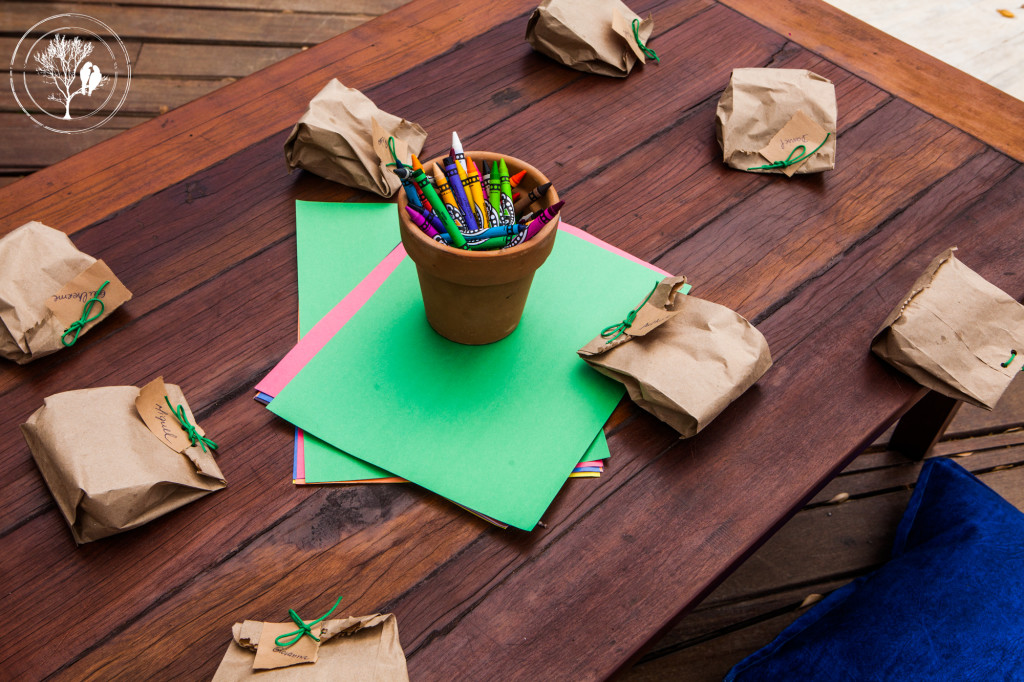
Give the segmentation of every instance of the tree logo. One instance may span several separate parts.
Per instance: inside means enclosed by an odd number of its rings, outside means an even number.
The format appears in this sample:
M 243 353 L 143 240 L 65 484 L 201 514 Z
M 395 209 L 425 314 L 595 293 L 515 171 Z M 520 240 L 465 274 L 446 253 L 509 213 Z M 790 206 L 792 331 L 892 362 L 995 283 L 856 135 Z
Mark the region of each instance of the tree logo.
M 59 133 L 85 132 L 99 127 L 115 115 L 125 101 L 130 83 L 131 71 L 129 55 L 122 41 L 106 24 L 86 15 L 69 13 L 50 17 L 36 24 L 26 32 L 16 46 L 10 65 L 10 83 L 15 99 L 26 115 L 40 126 Z

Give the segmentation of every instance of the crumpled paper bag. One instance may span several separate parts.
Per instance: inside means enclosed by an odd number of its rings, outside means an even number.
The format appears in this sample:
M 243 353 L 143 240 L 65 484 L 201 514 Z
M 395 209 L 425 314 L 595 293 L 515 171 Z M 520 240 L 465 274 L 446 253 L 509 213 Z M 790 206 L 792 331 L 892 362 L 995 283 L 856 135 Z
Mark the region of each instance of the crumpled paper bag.
M 78 250 L 65 233 L 33 220 L 0 238 L 0 356 L 23 364 L 63 349 L 61 338 L 70 320 L 61 320 L 47 304 L 56 295 L 96 263 L 96 259 Z M 83 335 L 113 312 L 124 301 L 132 296 L 118 281 L 117 286 L 128 296 L 115 301 L 114 296 L 104 296 L 104 312 L 93 322 L 85 326 L 79 336 Z M 77 314 L 81 313 L 83 303 L 78 303 Z
M 141 390 L 133 386 L 111 386 L 70 391 L 49 396 L 20 428 L 36 462 L 77 543 L 82 544 L 137 527 L 209 493 L 225 487 L 224 478 L 211 453 L 198 446 L 190 447 L 180 454 L 161 441 L 145 424 L 135 404 Z M 179 386 L 166 384 L 167 396 L 173 404 L 184 406 L 191 419 L 191 413 Z
M 578 351 L 579 356 L 598 371 L 624 384 L 632 400 L 687 438 L 702 430 L 733 401 L 755 383 L 770 368 L 772 361 L 767 343 L 760 331 L 728 307 L 677 292 L 686 282 L 686 277 L 668 277 L 660 282 L 621 335 L 615 336 L 607 329 Z
M 419 125 L 380 110 L 371 100 L 358 90 L 346 87 L 336 79 L 332 79 L 311 101 L 308 109 L 293 128 L 285 144 L 285 156 L 290 169 L 301 168 L 332 181 L 390 198 L 402 184 L 374 149 L 372 121 L 376 120 L 387 134 L 405 142 L 410 153 L 419 155 L 427 136 L 425 130 Z M 410 159 L 400 159 L 405 163 Z
M 638 61 L 644 64 L 645 58 L 632 33 L 632 21 L 641 18 L 619 0 L 546 0 L 533 11 L 527 26 L 526 39 L 532 48 L 565 65 L 580 71 L 615 77 L 626 77 Z M 645 45 L 653 31 L 653 17 L 639 21 L 638 34 Z
M 924 386 L 949 397 L 991 410 L 1024 364 L 1024 306 L 966 266 L 954 256 L 955 247 L 946 251 L 932 262 L 885 321 L 873 340 L 871 351 Z
M 357 680 L 361 682 L 408 682 L 408 676 L 404 654 L 398 636 L 397 622 L 393 614 L 371 614 L 373 615 L 327 620 L 313 626 L 313 631 L 321 639 L 315 663 L 296 659 L 295 665 L 267 670 L 253 670 L 254 662 L 265 623 L 247 620 L 232 627 L 233 639 L 213 678 L 213 682 L 255 679 L 279 682 L 332 682 L 336 680 Z M 295 624 L 282 624 L 282 631 L 295 631 Z
M 739 68 L 733 70 L 730 81 L 720 98 L 716 113 L 716 132 L 718 142 L 723 151 L 723 161 L 729 166 L 743 171 L 766 164 L 766 158 L 759 153 L 800 110 L 830 135 L 820 149 L 796 167 L 795 173 L 815 173 L 834 169 L 836 154 L 837 109 L 835 89 L 832 82 L 807 70 L 767 68 Z M 783 169 L 771 169 L 758 172 L 783 173 Z

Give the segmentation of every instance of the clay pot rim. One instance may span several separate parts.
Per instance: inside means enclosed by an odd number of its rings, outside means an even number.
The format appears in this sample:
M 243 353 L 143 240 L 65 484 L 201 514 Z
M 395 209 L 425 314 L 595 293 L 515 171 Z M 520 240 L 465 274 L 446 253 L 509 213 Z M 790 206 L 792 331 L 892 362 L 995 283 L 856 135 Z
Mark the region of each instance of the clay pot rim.
M 412 238 L 424 245 L 442 252 L 464 258 L 484 260 L 513 256 L 535 248 L 543 248 L 546 237 L 558 228 L 560 221 L 560 211 L 535 235 L 527 242 L 508 248 L 489 251 L 475 251 L 460 249 L 441 243 L 429 237 L 420 229 L 415 226 L 404 209 L 408 201 L 404 191 L 398 191 L 397 198 L 400 221 Z M 516 168 L 516 172 L 526 170 L 529 176 L 537 176 L 540 180 L 538 186 L 550 181 L 543 173 L 530 164 L 515 157 L 491 152 L 466 150 L 464 154 L 473 158 L 491 161 L 501 158 L 505 159 L 506 164 Z M 435 164 L 448 155 L 441 155 L 422 163 L 425 172 L 430 171 Z M 552 195 L 554 200 L 546 205 L 551 206 L 559 200 L 553 184 L 545 195 L 545 199 Z

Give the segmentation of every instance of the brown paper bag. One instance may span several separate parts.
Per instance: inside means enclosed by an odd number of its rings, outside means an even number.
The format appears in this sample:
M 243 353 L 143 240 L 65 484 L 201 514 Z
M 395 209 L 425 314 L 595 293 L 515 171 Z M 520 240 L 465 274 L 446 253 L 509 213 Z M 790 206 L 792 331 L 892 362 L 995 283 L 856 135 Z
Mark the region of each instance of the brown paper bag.
M 619 0 L 545 0 L 532 14 L 527 26 L 526 39 L 532 48 L 567 66 L 585 72 L 608 76 L 623 77 L 628 75 L 637 61 L 645 62 L 644 53 L 632 34 L 632 21 L 641 18 Z M 653 18 L 649 17 L 640 21 L 638 31 L 641 41 L 647 42 L 653 31 Z
M 214 682 L 254 679 L 282 682 L 332 682 L 336 680 L 357 680 L 361 682 L 408 682 L 408 676 L 404 654 L 398 636 L 397 622 L 393 614 L 373 614 L 364 616 L 327 620 L 313 626 L 313 631 L 321 640 L 318 647 L 306 636 L 300 642 L 316 647 L 312 656 L 291 651 L 301 643 L 286 648 L 274 646 L 273 635 L 296 630 L 295 623 L 266 623 L 247 620 L 232 627 L 233 639 L 213 678 Z M 291 658 L 291 666 L 254 670 L 258 650 L 268 648 L 277 654 Z
M 132 296 L 101 261 L 79 251 L 65 234 L 33 220 L 0 238 L 0 355 L 21 365 L 64 348 L 61 339 L 66 329 L 81 316 L 85 303 L 106 279 L 111 283 L 96 295 L 103 303 L 102 313 L 83 327 L 78 336 L 86 333 Z
M 684 438 L 693 436 L 705 427 L 733 401 L 757 381 L 772 364 L 767 342 L 757 329 L 734 311 L 716 303 L 677 293 L 687 280 L 684 276 L 663 279 L 646 301 L 637 309 L 635 319 L 624 320 L 622 333 L 616 336 L 619 329 L 608 328 L 577 353 L 596 370 L 624 384 L 632 400 L 679 432 Z
M 786 157 L 797 144 L 803 144 L 807 153 L 812 152 L 823 139 L 824 144 L 802 162 L 786 169 L 777 168 L 755 171 L 775 173 L 813 173 L 834 169 L 836 154 L 837 108 L 834 85 L 828 80 L 807 70 L 766 68 L 740 68 L 733 70 L 729 84 L 721 96 L 716 113 L 716 131 L 718 142 L 723 151 L 723 161 L 729 166 L 742 170 L 749 170 Z M 806 138 L 792 142 L 777 159 L 762 154 L 781 130 L 799 113 L 805 115 L 820 134 L 816 139 L 806 128 L 786 139 L 799 137 L 799 133 L 808 133 Z
M 427 135 L 421 126 L 380 110 L 371 100 L 358 90 L 344 86 L 336 79 L 332 79 L 311 101 L 308 109 L 293 128 L 285 144 L 285 156 L 290 169 L 301 168 L 338 183 L 375 193 L 384 197 L 390 197 L 401 187 L 401 183 L 374 149 L 373 138 L 373 121 L 376 120 L 386 133 L 405 143 L 409 153 L 419 155 Z M 399 158 L 403 163 L 410 164 L 411 158 Z
M 956 259 L 953 247 L 932 262 L 885 321 L 870 347 L 874 353 L 924 386 L 950 397 L 991 410 L 1024 364 L 1024 306 Z
M 70 391 L 50 396 L 21 428 L 34 458 L 77 543 L 82 544 L 139 526 L 211 492 L 225 487 L 224 478 L 211 453 L 198 445 L 184 447 L 182 453 L 176 452 L 145 424 L 136 405 L 141 390 L 133 386 L 113 386 Z M 192 425 L 196 422 L 178 385 L 166 384 L 165 393 L 173 406 L 183 406 Z M 164 414 L 165 431 L 170 434 L 178 422 Z

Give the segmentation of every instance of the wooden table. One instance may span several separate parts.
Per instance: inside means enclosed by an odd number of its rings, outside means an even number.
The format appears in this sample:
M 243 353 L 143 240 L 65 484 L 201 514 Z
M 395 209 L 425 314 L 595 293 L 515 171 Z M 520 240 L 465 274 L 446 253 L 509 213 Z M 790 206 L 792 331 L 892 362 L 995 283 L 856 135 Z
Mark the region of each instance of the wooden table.
M 75 347 L 22 368 L 5 363 L 0 376 L 2 462 L 0 552 L 5 675 L 14 678 L 202 678 L 211 675 L 228 644 L 231 623 L 247 618 L 282 620 L 289 606 L 313 618 L 343 593 L 345 613 L 395 612 L 413 679 L 592 679 L 611 675 L 709 591 L 924 392 L 868 354 L 869 341 L 886 314 L 932 257 L 956 243 L 963 261 L 1015 297 L 1024 295 L 1023 105 L 820 4 L 737 0 L 640 1 L 633 7 L 656 18 L 653 46 L 663 58 L 622 80 L 583 75 L 532 53 L 522 38 L 534 0 L 454 2 L 415 2 L 0 190 L 0 231 L 36 219 L 69 232 L 82 250 L 104 259 L 135 293 L 134 299 Z M 293 200 L 361 200 L 369 198 L 305 173 L 287 174 L 280 147 L 308 101 L 332 76 L 362 90 L 385 109 L 420 123 L 431 133 L 425 157 L 440 153 L 452 128 L 472 147 L 499 149 L 542 166 L 569 204 L 565 219 L 696 284 L 695 294 L 732 307 L 758 325 L 769 341 L 776 365 L 698 438 L 687 440 L 627 403 L 607 428 L 613 456 L 603 479 L 569 482 L 535 532 L 500 531 L 415 486 L 294 487 L 289 481 L 291 429 L 252 400 L 252 387 L 294 343 L 297 314 Z M 160 374 L 182 385 L 201 423 L 221 445 L 218 457 L 229 488 L 139 529 L 76 549 L 17 428 L 51 393 L 90 386 L 144 383 Z M 810 69 L 835 81 L 839 98 L 838 165 L 834 172 L 785 180 L 723 168 L 713 133 L 714 107 L 733 67 L 766 66 Z

